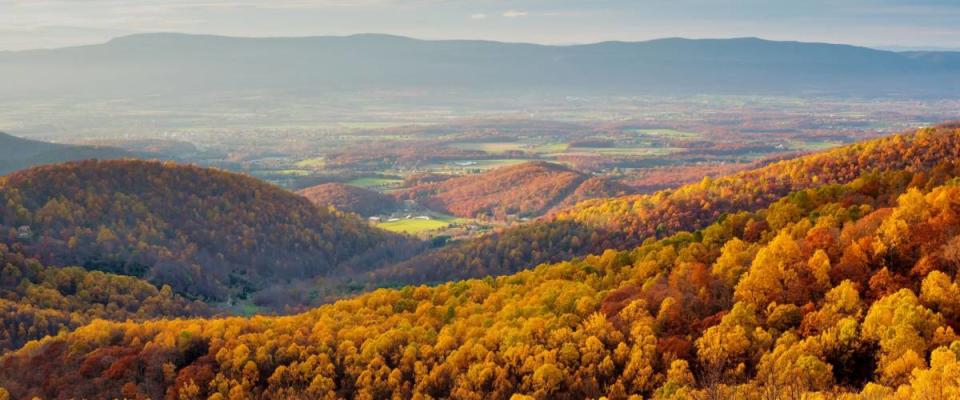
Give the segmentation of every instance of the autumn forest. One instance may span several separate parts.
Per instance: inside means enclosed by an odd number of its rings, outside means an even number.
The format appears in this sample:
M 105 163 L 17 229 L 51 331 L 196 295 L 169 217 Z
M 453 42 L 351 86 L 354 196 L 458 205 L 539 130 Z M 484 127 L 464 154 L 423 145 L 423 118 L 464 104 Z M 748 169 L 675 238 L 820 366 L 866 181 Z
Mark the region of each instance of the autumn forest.
M 0 287 L 3 322 L 0 334 L 0 394 L 10 398 L 161 398 L 186 399 L 297 398 L 628 398 L 689 399 L 732 398 L 950 398 L 960 395 L 960 282 L 960 126 L 940 125 L 805 156 L 649 195 L 586 201 L 533 223 L 432 250 L 410 238 L 369 227 L 352 214 L 318 206 L 280 189 L 238 175 L 178 164 L 136 161 L 85 161 L 24 170 L 2 178 L 4 242 Z M 310 276 L 332 281 L 343 275 L 364 276 L 365 285 L 397 279 L 411 286 L 377 290 L 285 316 L 236 317 L 215 306 L 296 277 Z M 418 253 L 431 264 L 402 260 Z
M 960 19 L 960 2 L 938 0 L 764 1 L 156 0 L 0 1 L 0 400 L 960 400 Z

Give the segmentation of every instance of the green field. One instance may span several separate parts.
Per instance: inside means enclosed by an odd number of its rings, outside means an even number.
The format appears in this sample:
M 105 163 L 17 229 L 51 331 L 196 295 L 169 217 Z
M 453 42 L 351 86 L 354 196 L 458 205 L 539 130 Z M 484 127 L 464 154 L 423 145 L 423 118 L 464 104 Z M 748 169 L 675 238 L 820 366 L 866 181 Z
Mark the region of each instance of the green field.
M 374 177 L 365 177 L 359 178 L 347 182 L 347 184 L 360 187 L 367 188 L 376 188 L 390 186 L 399 184 L 403 182 L 403 181 L 399 179 L 395 179 Z
M 304 169 L 321 170 L 325 167 L 325 159 L 321 157 L 316 158 L 311 158 L 302 160 L 294 164 L 296 167 Z
M 431 215 L 432 220 L 412 219 L 401 219 L 397 221 L 387 222 L 383 222 L 376 225 L 377 227 L 388 231 L 413 234 L 417 234 L 429 231 L 446 228 L 452 223 L 470 221 L 465 219 L 442 215 L 444 216 Z

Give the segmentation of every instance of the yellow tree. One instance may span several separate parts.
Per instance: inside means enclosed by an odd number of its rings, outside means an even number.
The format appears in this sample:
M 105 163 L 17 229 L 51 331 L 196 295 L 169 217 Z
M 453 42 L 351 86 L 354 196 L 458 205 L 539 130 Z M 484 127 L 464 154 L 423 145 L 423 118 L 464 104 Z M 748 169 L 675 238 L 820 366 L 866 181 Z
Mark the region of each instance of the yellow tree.
M 907 289 L 903 289 L 893 294 L 882 298 L 871 306 L 863 322 L 862 331 L 862 338 L 879 343 L 878 371 L 883 383 L 894 385 L 904 383 L 914 368 L 923 367 L 925 363 L 922 357 L 934 342 L 935 333 L 945 325 L 942 317 L 920 304 L 919 300 L 913 292 Z

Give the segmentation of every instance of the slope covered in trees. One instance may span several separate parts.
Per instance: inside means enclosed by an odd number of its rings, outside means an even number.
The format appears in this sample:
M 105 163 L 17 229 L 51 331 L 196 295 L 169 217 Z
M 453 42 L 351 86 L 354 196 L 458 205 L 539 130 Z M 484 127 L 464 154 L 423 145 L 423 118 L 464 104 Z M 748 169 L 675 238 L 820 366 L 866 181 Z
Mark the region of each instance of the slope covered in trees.
M 33 166 L 67 161 L 87 159 L 115 159 L 145 155 L 131 152 L 114 147 L 104 146 L 79 146 L 51 143 L 21 138 L 0 132 L 0 174 L 5 174 L 17 170 Z
M 0 384 L 16 398 L 44 397 L 209 398 L 508 398 L 515 393 L 541 398 L 626 398 L 631 395 L 660 399 L 721 398 L 809 398 L 878 399 L 953 398 L 960 392 L 960 342 L 953 327 L 960 323 L 958 269 L 960 253 L 960 164 L 946 160 L 928 172 L 868 172 L 846 184 L 823 184 L 793 193 L 756 212 L 734 212 L 701 230 L 648 239 L 635 248 L 548 265 L 506 276 L 374 292 L 295 316 L 113 323 L 98 321 L 69 334 L 48 338 L 0 358 Z
M 362 216 L 369 216 L 391 212 L 399 207 L 399 202 L 394 198 L 372 190 L 339 183 L 326 183 L 301 190 L 297 192 L 319 207 L 327 207 L 332 206 L 339 210 L 358 214 Z
M 140 279 L 95 271 L 91 272 L 78 267 L 49 267 L 0 243 L 0 353 L 20 347 L 30 340 L 35 340 L 79 327 L 96 319 L 105 319 L 118 321 L 212 315 L 208 305 L 198 301 L 190 301 L 173 293 L 169 286 L 158 288 Z
M 581 202 L 592 199 L 599 199 L 624 196 L 633 193 L 637 193 L 637 189 L 632 187 L 607 178 L 594 176 L 587 179 L 578 186 L 575 191 L 553 207 L 552 210 L 563 210 Z
M 405 239 L 371 228 L 363 221 L 327 208 L 316 207 L 302 197 L 249 177 L 211 169 L 167 163 L 123 160 L 119 161 L 82 161 L 25 170 L 0 178 L 0 202 L 6 205 L 0 213 L 0 231 L 4 242 L 21 244 L 27 254 L 54 265 L 78 265 L 86 268 L 145 278 L 158 285 L 168 284 L 179 292 L 216 299 L 245 294 L 271 284 L 321 275 L 350 260 L 360 260 L 355 265 L 372 265 L 404 244 Z M 29 230 L 25 238 L 21 236 L 21 229 Z
M 447 246 L 378 271 L 370 276 L 372 286 L 382 282 L 434 282 L 509 273 L 545 262 L 555 262 L 577 255 L 597 253 L 607 249 L 628 249 L 651 237 L 664 237 L 678 231 L 699 229 L 727 213 L 762 208 L 789 192 L 824 184 L 849 182 L 863 171 L 903 170 L 935 175 L 944 173 L 933 167 L 943 161 L 960 160 L 960 124 L 946 124 L 846 146 L 790 160 L 781 161 L 759 168 L 651 194 L 587 201 L 538 221 Z
M 519 165 L 499 168 L 479 174 L 467 175 L 438 182 L 421 184 L 395 194 L 401 199 L 414 200 L 431 209 L 462 217 L 504 219 L 508 216 L 535 217 L 542 215 L 552 208 L 570 199 L 617 195 L 619 189 L 626 190 L 626 188 L 604 184 L 586 175 L 557 164 L 542 162 L 530 162 Z M 580 190 L 581 186 L 588 182 L 589 186 Z

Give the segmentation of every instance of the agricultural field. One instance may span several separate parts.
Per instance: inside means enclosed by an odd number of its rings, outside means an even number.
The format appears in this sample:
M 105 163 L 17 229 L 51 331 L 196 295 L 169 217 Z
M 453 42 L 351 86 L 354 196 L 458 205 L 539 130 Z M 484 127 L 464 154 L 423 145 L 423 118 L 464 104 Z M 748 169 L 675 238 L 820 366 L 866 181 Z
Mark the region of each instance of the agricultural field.
M 317 157 L 313 158 L 310 158 L 299 161 L 294 164 L 298 168 L 309 170 L 322 170 L 325 165 L 325 161 L 323 157 Z
M 455 223 L 463 224 L 470 223 L 472 220 L 434 213 L 414 215 L 412 218 L 400 218 L 395 221 L 386 221 L 375 224 L 377 227 L 389 231 L 417 235 L 448 228 Z M 431 219 L 422 219 L 423 215 Z

